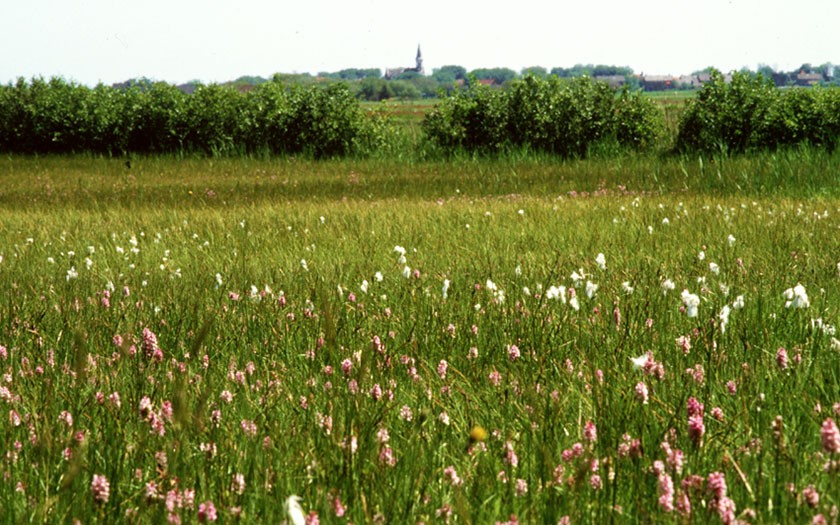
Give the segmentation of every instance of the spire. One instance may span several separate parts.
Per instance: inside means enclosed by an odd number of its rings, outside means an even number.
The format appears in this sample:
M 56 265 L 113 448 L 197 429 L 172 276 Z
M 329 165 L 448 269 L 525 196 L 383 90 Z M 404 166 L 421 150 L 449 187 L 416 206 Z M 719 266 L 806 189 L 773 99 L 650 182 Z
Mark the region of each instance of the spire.
M 418 44 L 416 58 L 416 70 L 419 74 L 423 75 L 424 73 L 423 64 L 423 60 L 419 43 Z

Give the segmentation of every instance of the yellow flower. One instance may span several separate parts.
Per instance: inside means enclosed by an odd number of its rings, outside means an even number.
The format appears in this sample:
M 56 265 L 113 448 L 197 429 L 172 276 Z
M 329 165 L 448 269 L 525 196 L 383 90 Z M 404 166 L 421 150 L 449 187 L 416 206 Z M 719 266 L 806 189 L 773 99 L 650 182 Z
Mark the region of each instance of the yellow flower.
M 487 431 L 483 427 L 476 425 L 471 430 L 469 436 L 470 443 L 483 442 L 487 437 Z

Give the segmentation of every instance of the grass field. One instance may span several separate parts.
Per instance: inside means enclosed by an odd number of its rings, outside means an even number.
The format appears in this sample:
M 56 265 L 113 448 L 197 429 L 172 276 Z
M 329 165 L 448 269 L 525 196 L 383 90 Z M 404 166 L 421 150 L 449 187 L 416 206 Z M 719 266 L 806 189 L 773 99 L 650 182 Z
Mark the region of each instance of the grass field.
M 566 162 L 547 158 L 454 159 L 450 162 L 324 161 L 269 159 L 133 158 L 129 169 L 122 158 L 61 157 L 0 159 L 0 444 L 0 522 L 280 522 L 287 519 L 286 499 L 296 494 L 308 523 L 484 523 L 787 522 L 836 521 L 840 496 L 840 350 L 840 187 L 837 156 L 803 150 L 728 159 L 631 156 Z M 408 120 L 419 109 L 403 108 Z

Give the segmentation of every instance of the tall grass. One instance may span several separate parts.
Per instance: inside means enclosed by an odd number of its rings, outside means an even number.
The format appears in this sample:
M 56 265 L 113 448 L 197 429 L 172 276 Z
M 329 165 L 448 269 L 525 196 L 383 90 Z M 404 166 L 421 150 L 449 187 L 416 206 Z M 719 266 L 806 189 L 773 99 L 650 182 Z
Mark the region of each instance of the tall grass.
M 840 421 L 837 326 L 840 291 L 836 158 L 811 152 L 807 163 L 785 155 L 721 160 L 637 157 L 570 162 L 535 159 L 458 160 L 450 164 L 231 159 L 133 159 L 130 169 L 115 160 L 83 158 L 13 158 L 0 161 L 0 294 L 2 391 L 0 522 L 210 521 L 210 503 L 221 521 L 278 522 L 286 517 L 283 500 L 297 493 L 305 512 L 325 523 L 490 522 L 676 522 L 693 521 L 806 522 L 838 506 L 838 452 L 832 451 L 828 421 Z M 689 398 L 704 405 L 702 437 L 688 427 Z M 692 318 L 680 291 L 697 295 L 697 316 Z M 801 299 L 785 298 L 799 282 L 808 293 L 808 307 Z M 669 501 L 666 476 L 675 488 Z

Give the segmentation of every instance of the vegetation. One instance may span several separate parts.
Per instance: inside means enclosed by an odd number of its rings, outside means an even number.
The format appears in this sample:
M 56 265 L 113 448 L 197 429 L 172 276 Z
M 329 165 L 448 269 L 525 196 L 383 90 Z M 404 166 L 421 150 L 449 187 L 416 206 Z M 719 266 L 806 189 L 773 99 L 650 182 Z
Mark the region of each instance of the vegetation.
M 837 153 L 804 149 L 699 158 L 634 155 L 571 160 L 536 154 L 443 162 L 282 158 L 135 157 L 128 168 L 121 159 L 63 156 L 0 157 L 0 364 L 1 522 L 279 522 L 289 517 L 282 503 L 295 494 L 309 523 L 521 522 L 796 523 L 830 520 L 840 493 L 840 373 L 836 327 L 840 316 L 840 194 Z
M 384 137 L 382 125 L 365 114 L 344 84 L 330 84 L 322 89 L 297 85 L 288 87 L 279 79 L 262 84 L 253 91 L 245 94 L 216 85 L 198 86 L 190 96 L 175 87 L 162 83 L 117 90 L 102 86 L 92 89 L 54 78 L 48 81 L 36 78 L 30 83 L 20 80 L 14 85 L 0 87 L 0 151 L 28 154 L 86 152 L 116 155 L 131 153 L 179 153 L 202 152 L 210 154 L 255 153 L 291 154 L 306 153 L 319 157 L 355 154 L 372 150 Z
M 719 72 L 713 71 L 711 81 L 704 85 L 696 99 L 690 100 L 680 122 L 676 144 L 677 150 L 709 152 L 718 151 L 741 153 L 749 149 L 776 149 L 783 146 L 810 145 L 834 150 L 840 138 L 840 89 L 800 89 L 781 91 L 775 88 L 771 81 L 761 76 L 754 77 L 744 73 L 734 73 L 731 83 L 727 83 Z
M 468 89 L 456 91 L 427 115 L 424 126 L 427 135 L 432 142 L 446 150 L 497 151 L 512 147 L 528 149 L 565 156 L 586 156 L 591 149 L 615 143 L 622 148 L 641 150 L 654 145 L 659 131 L 660 120 L 653 104 L 648 100 L 625 91 L 617 96 L 606 84 L 594 81 L 588 77 L 582 77 L 569 83 L 561 81 L 555 77 L 547 78 L 530 76 L 512 83 L 509 89 L 500 91 L 472 82 Z

